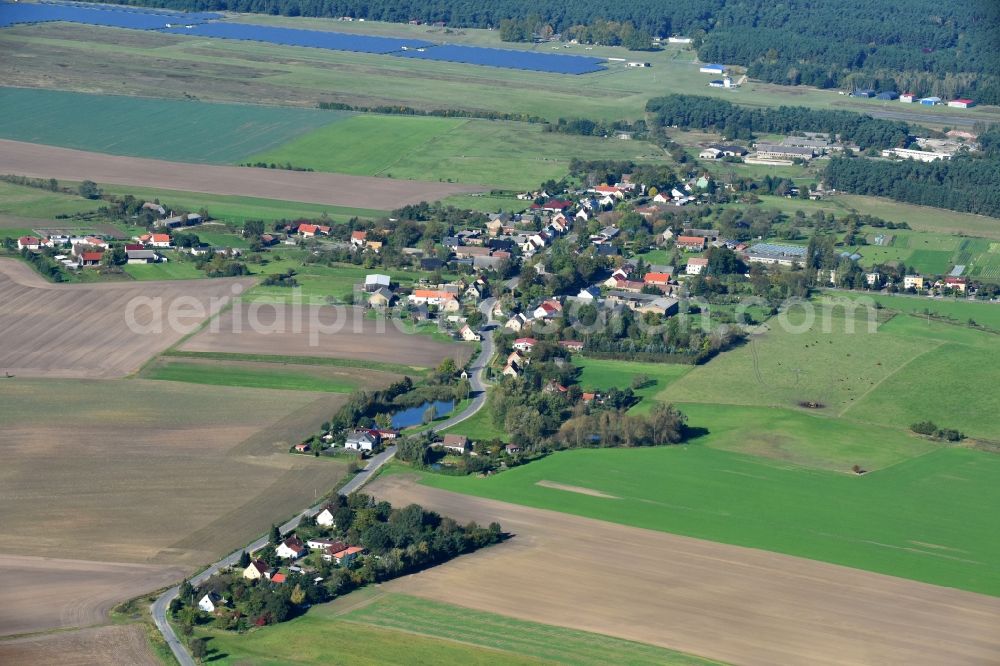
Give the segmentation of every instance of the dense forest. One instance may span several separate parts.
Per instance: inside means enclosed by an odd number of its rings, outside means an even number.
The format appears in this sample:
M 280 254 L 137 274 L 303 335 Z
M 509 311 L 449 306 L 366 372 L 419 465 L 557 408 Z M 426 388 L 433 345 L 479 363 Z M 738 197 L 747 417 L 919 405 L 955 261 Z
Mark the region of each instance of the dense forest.
M 395 22 L 415 20 L 444 23 L 452 27 L 504 28 L 507 40 L 521 40 L 558 33 L 590 41 L 647 49 L 649 36 L 691 35 L 701 60 L 744 65 L 752 77 L 778 83 L 815 85 L 821 87 L 877 87 L 945 97 L 968 96 L 982 103 L 1000 104 L 1000 59 L 996 55 L 1000 17 L 1000 4 L 994 0 L 943 3 L 933 0 L 829 0 L 819 3 L 808 0 L 790 0 L 780 3 L 758 0 L 728 3 L 723 0 L 677 0 L 669 3 L 647 0 L 566 3 L 553 0 L 468 0 L 464 3 L 397 0 L 117 0 L 122 4 L 152 5 L 177 9 L 221 10 L 293 16 L 354 17 Z
M 752 140 L 756 134 L 764 133 L 823 132 L 839 136 L 841 140 L 857 144 L 861 149 L 904 147 L 912 129 L 904 122 L 879 119 L 866 115 L 847 111 L 819 110 L 802 107 L 752 108 L 739 106 L 715 98 L 687 95 L 669 95 L 648 100 L 646 109 L 657 126 L 706 129 L 719 132 L 729 139 Z
M 853 193 L 887 197 L 898 201 L 996 217 L 1000 217 L 1000 158 L 994 157 L 959 156 L 949 160 L 940 160 L 928 163 L 911 160 L 891 161 L 856 158 L 834 158 L 825 170 L 825 182 L 830 187 Z

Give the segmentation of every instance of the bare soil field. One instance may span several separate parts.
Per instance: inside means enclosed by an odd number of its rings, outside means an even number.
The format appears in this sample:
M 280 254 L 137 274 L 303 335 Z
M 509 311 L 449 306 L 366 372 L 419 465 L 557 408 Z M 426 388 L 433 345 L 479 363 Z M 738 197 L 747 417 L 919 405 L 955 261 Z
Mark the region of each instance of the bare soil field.
M 157 282 L 133 282 L 61 285 L 46 282 L 26 264 L 16 260 L 0 259 L 0 330 L 3 336 L 0 342 L 0 369 L 16 376 L 98 378 L 122 377 L 137 370 L 146 360 L 174 344 L 212 312 L 218 312 L 232 295 L 234 286 L 248 286 L 253 280 L 230 279 Z M 176 319 L 181 327 L 168 326 L 171 304 L 184 305 Z M 141 298 L 162 300 L 131 309 Z M 130 327 L 126 317 L 131 310 L 138 328 Z M 162 326 L 155 326 L 154 310 L 162 315 Z
M 530 620 L 576 628 L 667 647 L 736 664 L 996 664 L 1000 659 L 1000 599 L 793 557 L 639 529 L 423 487 L 407 475 L 391 475 L 377 480 L 368 491 L 399 506 L 414 502 L 459 520 L 496 521 L 515 536 L 508 542 L 387 584 L 386 589 Z
M 345 470 L 342 461 L 288 455 L 288 448 L 331 416 L 345 399 L 341 394 L 240 388 L 145 380 L 57 380 L 16 378 L 0 380 L 0 503 L 0 553 L 132 563 L 178 565 L 188 570 L 212 561 L 265 532 L 270 524 L 292 515 L 334 486 Z M 5 587 L 0 590 L 0 607 L 10 602 Z
M 132 564 L 49 558 L 17 555 L 0 555 L 0 567 L 17 575 L 10 575 L 0 594 L 4 602 L 0 606 L 0 636 L 34 633 L 54 629 L 88 626 L 103 623 L 112 607 L 121 601 L 172 584 L 185 574 L 184 568 L 174 566 Z M 4 652 L 0 642 L 0 656 Z
M 128 624 L 97 627 L 0 641 L 0 662 L 6 666 L 36 666 L 40 664 L 58 664 L 62 666 L 92 666 L 96 664 L 140 666 L 161 666 L 162 662 L 151 652 L 144 628 L 138 624 Z
M 365 319 L 363 309 L 352 307 L 304 306 L 298 307 L 267 303 L 240 303 L 180 346 L 180 350 L 188 352 L 225 352 L 247 354 L 270 354 L 355 359 L 422 367 L 433 367 L 446 357 L 453 357 L 461 366 L 470 358 L 472 350 L 466 345 L 439 342 L 426 335 L 405 333 L 390 321 Z
M 313 172 L 306 172 L 182 163 L 110 155 L 0 139 L 0 172 L 42 178 L 55 178 L 61 180 L 91 180 L 99 183 L 261 198 L 359 208 L 389 210 L 424 201 L 433 201 L 457 194 L 481 191 L 487 187 Z

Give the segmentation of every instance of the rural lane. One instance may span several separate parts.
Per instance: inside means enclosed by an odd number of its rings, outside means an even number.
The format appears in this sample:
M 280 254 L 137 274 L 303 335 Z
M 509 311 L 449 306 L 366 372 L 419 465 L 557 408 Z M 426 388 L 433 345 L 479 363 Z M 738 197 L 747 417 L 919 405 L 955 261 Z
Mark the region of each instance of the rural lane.
M 473 398 L 469 405 L 459 413 L 426 430 L 433 432 L 448 428 L 474 416 L 486 404 L 487 394 L 484 378 L 485 369 L 492 357 L 494 348 L 491 331 L 487 331 L 482 341 L 480 353 L 469 366 L 469 382 Z M 155 600 L 151 607 L 151 613 L 154 622 L 181 666 L 197 666 L 195 662 L 166 618 L 170 604 L 179 594 L 179 584 L 167 590 Z M 338 494 L 346 496 L 358 490 L 366 484 L 381 467 L 396 454 L 396 446 L 390 446 L 369 460 L 367 466 L 338 490 Z M 265 546 L 268 542 L 268 536 L 263 536 L 246 546 L 235 551 L 189 579 L 192 585 L 196 587 L 217 573 L 238 563 L 243 551 L 252 552 Z M 304 518 L 315 516 L 327 502 L 325 501 L 312 506 L 278 527 L 283 534 L 293 531 Z M 492 321 L 492 306 L 494 299 L 490 298 L 483 301 L 479 308 L 486 315 L 488 323 Z

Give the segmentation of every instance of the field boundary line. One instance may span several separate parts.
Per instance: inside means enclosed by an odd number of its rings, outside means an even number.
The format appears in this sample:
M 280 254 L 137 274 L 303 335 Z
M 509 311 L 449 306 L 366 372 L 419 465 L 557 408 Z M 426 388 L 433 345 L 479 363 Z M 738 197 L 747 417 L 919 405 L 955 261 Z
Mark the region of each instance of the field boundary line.
M 837 414 L 838 417 L 843 417 L 846 413 L 859 404 L 873 391 L 886 381 L 895 375 L 915 361 L 932 352 L 940 349 L 941 347 L 951 343 L 943 341 L 936 341 L 937 343 L 934 347 L 930 348 L 911 358 L 891 372 L 858 396 L 854 403 L 849 405 Z

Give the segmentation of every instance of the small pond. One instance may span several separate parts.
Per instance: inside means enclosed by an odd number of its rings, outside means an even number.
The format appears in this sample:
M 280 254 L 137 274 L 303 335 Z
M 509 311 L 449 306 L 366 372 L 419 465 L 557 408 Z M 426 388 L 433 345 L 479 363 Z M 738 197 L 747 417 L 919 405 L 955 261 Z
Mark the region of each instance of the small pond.
M 435 418 L 439 418 L 450 413 L 455 407 L 455 400 L 442 401 L 426 402 L 420 405 L 402 410 L 393 414 L 391 422 L 391 427 L 395 429 L 401 429 L 422 424 L 424 413 L 432 404 L 436 410 Z

